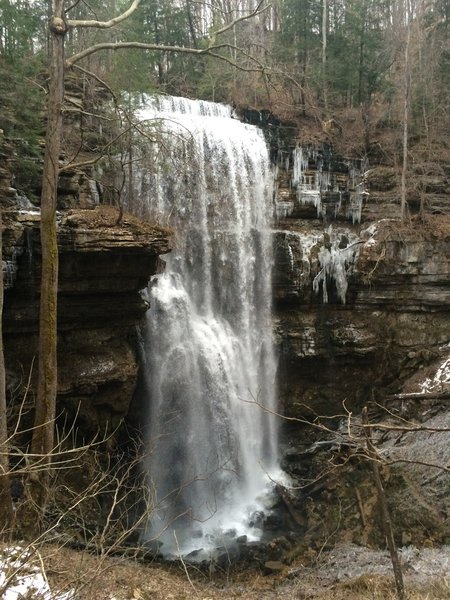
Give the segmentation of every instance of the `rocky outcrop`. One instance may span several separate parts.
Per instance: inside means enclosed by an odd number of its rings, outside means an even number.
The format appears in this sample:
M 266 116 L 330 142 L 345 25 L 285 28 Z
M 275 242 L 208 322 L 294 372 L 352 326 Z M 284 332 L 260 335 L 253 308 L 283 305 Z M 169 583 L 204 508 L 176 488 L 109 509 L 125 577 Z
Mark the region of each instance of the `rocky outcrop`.
M 385 221 L 361 232 L 357 242 L 349 242 L 356 235 L 354 227 L 345 233 L 341 224 L 333 235 L 338 239 L 347 238 L 348 246 L 332 250 L 338 256 L 347 253 L 345 264 L 336 259 L 318 288 L 318 279 L 325 269 L 321 255 L 329 242 L 314 226 L 307 232 L 282 231 L 276 234 L 276 273 L 275 280 L 276 320 L 275 329 L 280 351 L 280 384 L 283 401 L 288 414 L 297 414 L 300 402 L 323 414 L 336 413 L 345 399 L 353 409 L 362 406 L 374 394 L 381 399 L 387 392 L 399 391 L 403 381 L 422 365 L 427 365 L 442 354 L 442 347 L 449 343 L 450 321 L 450 218 L 431 216 L 424 220 L 417 220 L 404 227 L 393 221 Z M 343 285 L 345 289 L 345 305 L 338 296 Z M 323 301 L 323 286 L 327 287 L 327 303 Z M 353 250 L 352 260 L 347 260 Z M 304 241 L 313 238 L 313 242 Z
M 385 544 L 377 496 L 358 415 L 364 405 L 369 405 L 371 419 L 385 426 L 374 434 L 384 464 L 382 471 L 397 543 L 448 543 L 450 532 L 448 527 L 450 487 L 448 472 L 448 402 L 450 375 L 442 375 L 450 350 L 450 199 L 445 178 L 424 173 L 410 187 L 420 191 L 421 198 L 409 208 L 428 207 L 424 213 L 408 218 L 403 225 L 399 219 L 399 195 L 396 171 L 390 167 L 376 167 L 365 173 L 365 184 L 370 196 L 365 196 L 359 223 L 345 222 L 340 213 L 321 215 L 295 211 L 281 216 L 274 233 L 275 262 L 274 275 L 274 332 L 279 351 L 279 389 L 283 413 L 292 419 L 286 432 L 283 466 L 294 480 L 290 501 L 303 526 L 300 538 L 307 547 L 321 547 L 338 539 L 367 544 Z M 283 183 L 279 203 L 296 205 L 295 191 Z M 423 385 L 427 377 L 433 381 L 440 374 L 434 389 Z M 402 425 L 426 430 L 409 432 L 401 429 Z M 290 180 L 285 174 L 281 174 L 281 183 Z
M 100 206 L 91 210 L 71 210 L 58 217 L 58 243 L 60 256 L 58 310 L 58 411 L 68 418 L 77 417 L 77 426 L 84 435 L 109 430 L 117 426 L 126 414 L 136 385 L 138 367 L 136 357 L 135 330 L 148 307 L 140 292 L 160 267 L 159 256 L 170 250 L 170 232 L 141 221 L 110 207 Z M 31 384 L 28 394 L 30 402 L 36 374 L 36 357 L 39 299 L 40 260 L 39 211 L 4 211 L 4 251 L 7 289 L 5 294 L 4 323 L 8 389 L 12 396 L 20 397 L 30 378 Z
M 370 198 L 363 204 L 361 225 L 328 220 L 302 219 L 286 216 L 280 220 L 274 235 L 275 261 L 274 277 L 275 331 L 280 357 L 280 392 L 287 414 L 295 416 L 305 405 L 321 414 L 337 413 L 345 400 L 355 410 L 374 396 L 378 398 L 401 389 L 401 383 L 421 366 L 429 364 L 442 355 L 442 347 L 450 342 L 450 216 L 429 214 L 415 217 L 403 225 L 397 219 L 379 219 L 371 224 Z M 371 186 L 384 189 L 392 184 L 392 169 L 373 169 L 369 181 Z

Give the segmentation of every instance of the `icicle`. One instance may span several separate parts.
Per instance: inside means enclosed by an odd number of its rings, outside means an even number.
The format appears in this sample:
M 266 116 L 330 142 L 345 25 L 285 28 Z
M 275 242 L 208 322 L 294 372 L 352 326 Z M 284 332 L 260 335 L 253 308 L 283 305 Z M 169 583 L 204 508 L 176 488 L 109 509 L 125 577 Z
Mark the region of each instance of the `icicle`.
M 338 299 L 342 304 L 346 304 L 346 298 L 348 287 L 348 277 L 352 271 L 358 255 L 360 245 L 357 236 L 353 237 L 354 241 L 351 244 L 348 239 L 346 248 L 341 248 L 343 241 L 343 234 L 335 235 L 330 228 L 328 234 L 330 238 L 330 244 L 322 247 L 319 251 L 318 258 L 321 269 L 315 277 L 313 281 L 313 290 L 317 295 L 320 291 L 320 287 L 322 287 L 322 299 L 323 303 L 328 303 L 328 286 L 334 285 Z
M 304 148 L 298 146 L 292 151 L 293 163 L 293 172 L 291 182 L 292 188 L 297 190 L 297 202 L 302 205 L 314 205 L 316 209 L 318 218 L 330 217 L 336 219 L 342 210 L 342 191 L 350 192 L 350 200 L 346 208 L 346 217 L 352 220 L 353 224 L 360 223 L 363 200 L 368 194 L 364 189 L 362 169 L 367 166 L 365 161 L 359 161 L 348 159 L 342 161 L 348 169 L 348 176 L 342 175 L 342 171 L 330 171 L 331 157 L 330 153 L 324 155 L 324 149 L 321 154 L 317 149 L 313 149 L 309 147 Z M 362 164 L 361 168 L 356 167 L 356 161 Z

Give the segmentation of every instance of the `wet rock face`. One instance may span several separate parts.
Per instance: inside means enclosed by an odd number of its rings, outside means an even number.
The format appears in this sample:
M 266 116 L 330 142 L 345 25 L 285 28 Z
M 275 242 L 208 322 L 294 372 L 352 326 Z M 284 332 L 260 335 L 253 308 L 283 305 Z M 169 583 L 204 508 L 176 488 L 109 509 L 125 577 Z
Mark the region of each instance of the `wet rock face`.
M 349 407 L 353 408 L 370 396 L 371 385 L 379 379 L 380 375 L 378 368 L 382 360 L 381 352 L 374 333 L 364 318 L 349 319 L 348 314 L 330 309 L 317 314 L 307 309 L 299 315 L 292 311 L 282 315 L 277 323 L 276 332 L 280 350 L 279 379 L 284 410 L 288 416 L 300 417 L 306 415 L 311 416 L 313 411 L 323 415 L 327 415 L 342 411 L 342 400 L 347 399 Z
M 60 256 L 58 312 L 58 400 L 60 409 L 64 408 L 69 419 L 77 414 L 77 423 L 83 434 L 93 434 L 99 429 L 114 429 L 126 414 L 135 388 L 137 376 L 137 360 L 135 352 L 135 327 L 141 320 L 147 307 L 139 292 L 145 287 L 149 279 L 160 267 L 159 256 L 169 251 L 169 233 L 161 228 L 153 227 L 126 214 L 118 224 L 119 211 L 110 207 L 98 207 L 92 210 L 74 210 L 64 214 L 58 224 L 58 240 Z M 7 267 L 4 318 L 4 328 L 8 384 L 11 395 L 18 395 L 30 376 L 33 387 L 37 374 L 36 354 L 38 325 L 40 264 L 39 212 L 5 213 L 4 252 Z
M 304 526 L 298 541 L 310 548 L 319 549 L 338 540 L 384 547 L 385 539 L 378 495 L 370 461 L 367 457 L 365 439 L 361 437 L 357 417 L 348 422 L 343 419 L 328 433 L 306 428 L 289 431 L 289 442 L 284 454 L 282 466 L 291 477 L 292 486 L 289 492 L 293 509 L 304 519 Z M 374 428 L 372 432 L 380 460 L 379 467 L 396 543 L 400 546 L 446 544 L 450 542 L 450 479 L 448 473 L 449 424 L 450 414 L 438 400 L 426 401 L 413 399 L 387 403 L 388 413 L 378 409 L 378 414 L 372 413 L 372 421 L 385 424 L 385 428 Z M 414 431 L 402 430 L 401 422 L 418 429 Z M 403 420 L 395 419 L 393 415 L 400 415 Z M 321 421 L 328 426 L 330 421 Z
M 363 203 L 360 225 L 344 223 L 341 219 L 318 219 L 311 215 L 284 214 L 278 221 L 274 239 L 274 330 L 279 359 L 278 382 L 282 413 L 297 420 L 286 422 L 282 466 L 292 478 L 291 505 L 305 523 L 298 543 L 320 550 L 337 539 L 382 546 L 385 542 L 377 494 L 370 463 L 365 457 L 366 441 L 359 426 L 349 433 L 363 406 L 370 405 L 372 422 L 395 426 L 393 430 L 374 429 L 374 440 L 382 458 L 382 475 L 397 544 L 448 543 L 450 481 L 447 468 L 448 446 L 448 430 L 448 399 L 450 375 L 434 383 L 444 361 L 450 364 L 450 201 L 446 179 L 424 174 L 419 187 L 426 196 L 427 214 L 409 218 L 403 226 L 399 219 L 399 196 L 394 169 L 378 166 L 366 173 L 366 184 L 370 194 Z M 420 433 L 400 430 L 405 424 L 431 428 Z M 287 205 L 291 192 L 285 188 L 280 196 Z M 433 384 L 423 392 L 427 376 Z
M 403 229 L 392 221 L 380 222 L 372 227 L 358 232 L 351 226 L 347 235 L 349 242 L 357 235 L 358 241 L 350 243 L 358 250 L 353 262 L 342 264 L 337 261 L 323 278 L 323 249 L 331 242 L 315 223 L 301 225 L 300 230 L 283 229 L 275 235 L 275 333 L 278 344 L 280 360 L 279 380 L 282 400 L 289 415 L 295 416 L 304 404 L 322 414 L 330 414 L 340 410 L 344 399 L 354 408 L 361 407 L 375 392 L 376 398 L 398 391 L 402 382 L 416 370 L 440 356 L 442 347 L 449 343 L 450 321 L 448 309 L 450 302 L 450 218 L 443 215 L 428 218 L 426 223 L 418 221 Z M 337 290 L 345 277 L 345 304 Z M 344 239 L 344 226 L 340 224 L 334 227 L 340 231 L 340 239 Z M 335 245 L 335 255 L 348 251 Z M 326 304 L 323 293 L 323 285 L 327 287 Z M 320 290 L 314 286 L 321 276 Z
M 297 232 L 283 231 L 276 231 L 274 235 L 274 255 L 273 292 L 276 300 L 299 302 L 305 303 L 309 301 L 312 295 L 311 272 L 309 257 L 304 253 L 300 237 Z

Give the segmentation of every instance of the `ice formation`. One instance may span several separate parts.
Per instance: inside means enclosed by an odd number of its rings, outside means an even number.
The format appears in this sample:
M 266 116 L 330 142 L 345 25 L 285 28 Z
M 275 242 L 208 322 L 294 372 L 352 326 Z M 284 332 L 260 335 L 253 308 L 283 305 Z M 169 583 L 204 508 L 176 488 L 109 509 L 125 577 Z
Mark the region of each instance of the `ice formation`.
M 313 290 L 317 295 L 322 287 L 322 299 L 324 303 L 328 303 L 328 291 L 331 285 L 334 285 L 338 299 L 342 304 L 346 304 L 346 298 L 348 286 L 348 277 L 351 273 L 359 252 L 361 242 L 357 236 L 352 236 L 352 241 L 343 238 L 348 238 L 348 234 L 334 234 L 330 225 L 329 234 L 330 242 L 320 248 L 318 258 L 321 268 L 319 272 L 315 277 L 313 281 Z

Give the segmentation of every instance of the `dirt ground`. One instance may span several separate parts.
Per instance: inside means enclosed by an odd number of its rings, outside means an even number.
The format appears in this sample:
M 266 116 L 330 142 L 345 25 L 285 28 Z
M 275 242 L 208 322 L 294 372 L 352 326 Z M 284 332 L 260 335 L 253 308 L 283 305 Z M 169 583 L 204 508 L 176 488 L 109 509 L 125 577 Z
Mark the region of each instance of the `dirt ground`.
M 230 599 L 255 600 L 293 599 L 342 600 L 387 600 L 396 598 L 388 553 L 345 544 L 323 553 L 305 556 L 273 575 L 265 575 L 259 568 L 236 573 L 234 569 L 203 572 L 194 566 L 179 562 L 171 564 L 142 563 L 119 557 L 103 557 L 59 547 L 43 547 L 33 555 L 42 567 L 53 591 L 51 600 L 56 600 L 64 592 L 70 592 L 69 597 L 74 600 L 226 600 Z M 419 550 L 410 546 L 401 550 L 401 556 L 407 596 L 410 600 L 448 600 L 450 596 L 450 546 L 439 548 L 426 548 Z M 33 596 L 29 600 L 39 600 Z

